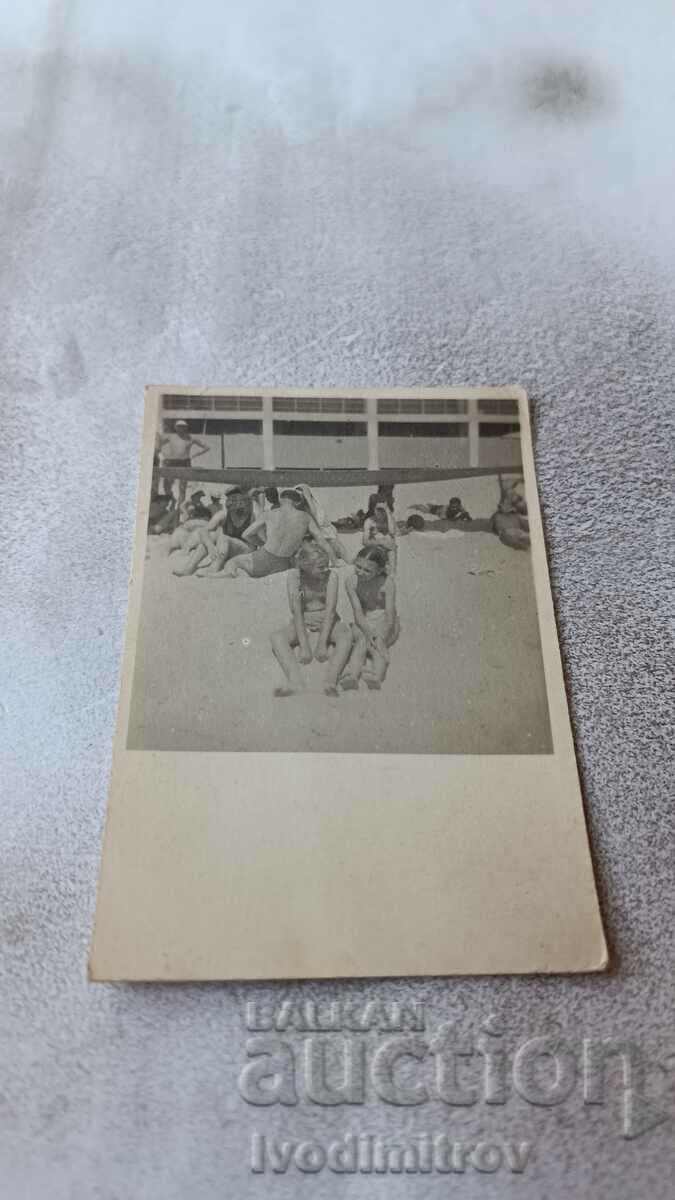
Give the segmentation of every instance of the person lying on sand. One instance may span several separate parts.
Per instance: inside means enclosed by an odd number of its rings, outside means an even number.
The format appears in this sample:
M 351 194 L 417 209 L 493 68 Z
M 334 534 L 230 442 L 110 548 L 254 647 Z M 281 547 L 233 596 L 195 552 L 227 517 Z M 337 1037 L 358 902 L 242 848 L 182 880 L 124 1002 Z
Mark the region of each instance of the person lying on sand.
M 407 518 L 405 524 L 405 529 L 400 532 L 421 532 L 425 529 L 426 523 L 424 517 L 418 513 L 414 513 Z
M 362 530 L 366 520 L 373 517 L 376 506 L 380 504 L 385 504 L 390 513 L 394 513 L 394 484 L 380 484 L 377 491 L 369 496 L 367 510 L 359 509 L 354 513 L 344 517 L 338 518 L 335 522 L 336 529 L 341 532 L 357 532 Z
M 361 676 L 370 689 L 379 689 L 386 675 L 389 663 L 389 650 L 399 636 L 400 626 L 396 608 L 396 586 L 393 574 L 387 574 L 386 554 L 380 546 L 366 546 L 357 554 L 354 564 L 354 574 L 345 582 L 354 617 L 354 646 L 340 682 L 343 690 L 356 689 Z
M 295 565 L 287 574 L 287 590 L 291 621 L 271 635 L 272 649 L 286 678 L 286 684 L 275 689 L 275 696 L 286 697 L 305 690 L 305 684 L 299 664 L 309 664 L 313 658 L 320 662 L 327 662 L 323 691 L 328 695 L 337 695 L 337 681 L 350 655 L 353 640 L 351 628 L 341 620 L 337 612 L 338 588 L 338 575 L 331 567 L 328 555 L 318 543 L 310 538 L 303 541 L 295 557 Z M 310 635 L 317 635 L 313 649 L 310 640 Z
M 447 505 L 425 503 L 410 505 L 410 507 L 416 509 L 418 512 L 427 513 L 441 519 L 445 519 L 451 521 L 469 521 L 472 519 L 467 510 L 463 507 L 461 499 L 456 497 L 451 497 Z
M 460 498 L 455 496 L 450 498 L 444 515 L 446 519 L 453 521 L 471 521 L 471 516 L 464 507 Z
M 294 557 L 306 535 L 310 534 L 325 551 L 331 564 L 335 565 L 337 558 L 334 548 L 323 536 L 316 522 L 309 512 L 307 501 L 302 492 L 296 489 L 291 489 L 280 492 L 280 507 L 275 510 L 267 510 L 245 530 L 241 538 L 248 543 L 255 534 L 261 536 L 264 529 L 264 544 L 251 552 L 238 554 L 219 574 L 223 577 L 234 578 L 242 571 L 255 579 L 291 569 Z M 216 577 L 216 572 L 210 572 L 211 577 Z

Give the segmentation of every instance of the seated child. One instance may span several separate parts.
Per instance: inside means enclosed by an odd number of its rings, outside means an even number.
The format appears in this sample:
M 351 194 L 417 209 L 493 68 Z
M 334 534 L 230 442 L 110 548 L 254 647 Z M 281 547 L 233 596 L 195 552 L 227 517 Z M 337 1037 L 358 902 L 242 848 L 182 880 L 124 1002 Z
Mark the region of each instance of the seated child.
M 376 492 L 369 496 L 366 516 L 372 515 L 374 509 L 377 504 L 384 503 L 393 515 L 394 509 L 394 484 L 386 483 L 379 483 Z
M 331 565 L 335 565 L 337 556 L 333 547 L 324 537 L 310 512 L 306 498 L 299 489 L 281 491 L 279 508 L 267 510 L 242 533 L 243 541 L 250 541 L 253 536 L 265 531 L 264 544 L 248 553 L 241 553 L 227 565 L 223 575 L 231 578 L 237 576 L 241 570 L 253 578 L 259 578 L 290 569 L 293 565 L 293 558 L 308 533 L 326 553 Z
M 396 607 L 396 588 L 394 574 L 387 574 L 386 554 L 382 547 L 375 545 L 365 546 L 357 555 L 354 564 L 354 573 L 346 582 L 346 590 L 352 606 L 354 618 L 354 647 L 340 682 L 343 689 L 356 689 L 361 675 L 370 689 L 379 689 L 385 677 L 389 663 L 389 649 L 399 637 L 400 628 Z
M 499 474 L 500 498 L 497 510 L 491 520 L 493 531 L 503 543 L 513 549 L 525 550 L 530 548 L 529 520 L 526 499 L 519 489 L 523 481 L 521 477 L 509 485 L 505 485 L 502 476 Z
M 273 651 L 286 677 L 287 684 L 274 690 L 276 696 L 289 696 L 304 690 L 305 685 L 295 652 L 298 647 L 300 663 L 307 664 L 315 657 L 318 662 L 328 662 L 324 684 L 324 693 L 337 696 L 337 681 L 348 659 L 353 642 L 351 628 L 341 621 L 337 612 L 338 586 L 338 574 L 331 568 L 328 555 L 318 543 L 310 538 L 303 541 L 295 557 L 295 566 L 287 574 L 287 595 L 292 618 L 290 622 L 272 635 L 271 642 Z M 317 635 L 313 650 L 310 641 L 310 634 Z M 332 646 L 332 657 L 328 648 Z
M 317 525 L 321 535 L 330 546 L 334 559 L 341 559 L 347 563 L 352 561 L 344 544 L 338 536 L 337 526 L 328 519 L 322 505 L 307 483 L 298 483 L 293 490 L 301 493 L 304 497 L 311 517 Z
M 373 545 L 379 546 L 386 554 L 388 571 L 395 571 L 396 565 L 396 527 L 393 515 L 391 511 L 384 502 L 377 502 L 374 506 L 372 515 L 367 517 L 364 522 L 362 540 L 364 546 Z

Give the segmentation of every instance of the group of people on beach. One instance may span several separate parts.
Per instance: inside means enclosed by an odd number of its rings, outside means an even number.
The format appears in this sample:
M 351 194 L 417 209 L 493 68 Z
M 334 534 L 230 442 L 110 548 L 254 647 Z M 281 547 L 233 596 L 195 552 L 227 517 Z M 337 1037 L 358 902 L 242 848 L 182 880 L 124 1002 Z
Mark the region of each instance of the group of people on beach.
M 506 485 L 500 476 L 500 502 L 491 519 L 473 521 L 459 497 L 451 497 L 447 505 L 418 504 L 406 521 L 395 522 L 393 485 L 382 483 L 369 498 L 366 509 L 330 522 L 309 486 L 303 483 L 284 489 L 231 485 L 221 498 L 210 498 L 201 488 L 188 495 L 185 478 L 168 476 L 165 468 L 184 466 L 209 448 L 190 433 L 186 422 L 178 421 L 173 432 L 158 437 L 149 518 L 150 531 L 170 534 L 169 548 L 174 576 L 222 580 L 245 574 L 255 579 L 286 572 L 289 620 L 271 635 L 272 649 L 285 677 L 275 694 L 288 697 L 306 689 L 301 667 L 315 660 L 325 664 L 324 691 L 330 695 L 358 688 L 361 679 L 371 689 L 379 689 L 386 678 L 391 650 L 401 632 L 396 607 L 397 538 L 401 535 L 464 523 L 464 529 L 484 526 L 513 548 L 524 549 L 529 545 L 527 506 L 519 488 L 520 481 Z M 353 567 L 344 582 L 352 620 L 343 620 L 338 611 L 340 565 Z M 348 532 L 361 534 L 361 546 L 352 558 L 339 534 Z M 160 460 L 164 468 L 162 492 L 159 477 Z
M 221 499 L 208 501 L 201 489 L 182 499 L 173 497 L 179 519 L 168 540 L 174 576 L 196 575 L 202 579 L 225 580 L 243 573 L 254 579 L 282 572 L 287 574 L 288 621 L 271 635 L 272 650 L 284 673 L 284 683 L 274 691 L 277 696 L 290 696 L 306 689 L 302 668 L 314 660 L 326 664 L 324 691 L 330 695 L 357 689 L 362 679 L 369 689 L 379 690 L 387 674 L 391 650 L 401 631 L 396 608 L 396 527 L 393 515 L 393 488 L 383 484 L 370 498 L 362 520 L 360 549 L 352 556 L 308 485 L 301 483 L 286 489 L 230 486 Z M 338 611 L 340 566 L 353 567 L 344 584 L 352 615 L 351 621 L 344 620 Z M 151 531 L 162 532 L 162 524 L 151 524 Z

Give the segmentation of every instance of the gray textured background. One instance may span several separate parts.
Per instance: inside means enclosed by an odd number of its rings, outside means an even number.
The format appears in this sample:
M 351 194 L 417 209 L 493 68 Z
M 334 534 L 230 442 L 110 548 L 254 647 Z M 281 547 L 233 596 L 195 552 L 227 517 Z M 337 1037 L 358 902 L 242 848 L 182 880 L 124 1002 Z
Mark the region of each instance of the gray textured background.
M 362 1110 L 251 1110 L 237 1095 L 236 1078 L 244 1059 L 241 1006 L 252 996 L 407 996 L 426 1000 L 431 1018 L 461 1011 L 476 1025 L 490 1012 L 501 1012 L 514 1036 L 561 1028 L 576 1048 L 584 1035 L 633 1037 L 651 1060 L 649 1092 L 675 1113 L 672 790 L 674 185 L 672 142 L 674 28 L 671 3 L 437 3 L 194 3 L 35 1 L 3 14 L 1 60 L 2 522 L 10 534 L 2 553 L 2 683 L 0 1194 L 9 1198 L 173 1200 L 257 1195 L 474 1196 L 673 1196 L 674 1122 L 625 1143 L 619 1136 L 618 1093 L 601 1109 L 583 1108 L 578 1091 L 559 1108 L 534 1110 L 514 1101 L 503 1110 L 416 1114 L 371 1103 Z M 535 400 L 536 454 L 556 599 L 594 852 L 615 966 L 605 978 L 264 986 L 92 986 L 86 975 L 125 615 L 143 386 L 146 382 L 196 384 L 386 385 L 523 383 Z M 523 1177 L 257 1179 L 247 1171 L 250 1130 L 329 1137 L 350 1127 L 398 1133 L 413 1125 L 475 1140 L 481 1129 L 536 1140 L 535 1158 Z

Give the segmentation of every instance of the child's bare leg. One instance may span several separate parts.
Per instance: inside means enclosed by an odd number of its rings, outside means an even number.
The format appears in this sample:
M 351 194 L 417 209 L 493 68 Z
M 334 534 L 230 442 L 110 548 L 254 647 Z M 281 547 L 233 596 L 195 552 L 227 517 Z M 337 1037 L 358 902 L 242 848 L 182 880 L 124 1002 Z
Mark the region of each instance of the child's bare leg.
M 241 553 L 231 559 L 222 573 L 223 577 L 236 578 L 241 569 L 248 575 L 252 575 L 254 569 L 253 564 L 253 558 L 251 553 Z
M 209 560 L 208 569 L 200 570 L 200 577 L 216 575 L 222 572 L 227 556 L 229 539 L 220 528 L 213 532 L 207 529 L 202 532 L 202 542 L 206 548 Z
M 324 686 L 324 693 L 332 695 L 337 694 L 337 683 L 346 665 L 351 653 L 353 642 L 352 632 L 349 626 L 340 621 L 334 626 L 333 633 L 334 649 L 327 667 Z
M 168 549 L 169 554 L 177 550 L 187 549 L 189 533 L 184 527 L 179 527 L 172 532 L 170 536 Z
M 215 534 L 206 527 L 201 527 L 194 532 L 195 540 L 195 546 L 199 541 L 206 549 L 207 553 L 207 557 L 204 561 L 204 566 L 209 566 L 218 553 L 218 547 L 217 534 Z M 189 545 L 188 548 L 193 548 Z
M 288 625 L 272 634 L 271 639 L 272 650 L 287 680 L 286 686 L 275 688 L 274 694 L 279 697 L 284 697 L 299 693 L 305 690 L 305 684 L 293 649 L 297 644 L 297 636 L 294 622 L 290 622 Z
M 178 549 L 188 552 L 193 551 L 203 540 L 204 530 L 200 528 L 192 529 L 187 529 L 184 527 L 178 527 L 171 536 L 169 544 L 169 554 Z
M 388 664 L 388 659 L 378 651 L 371 648 L 368 653 L 367 663 L 363 671 L 363 678 L 370 690 L 379 690 L 386 675 Z
M 353 646 L 340 682 L 343 689 L 348 690 L 356 689 L 365 662 L 367 650 L 367 644 L 365 636 L 361 630 L 355 628 L 353 635 Z
M 206 529 L 198 528 L 190 531 L 184 530 L 185 540 L 182 548 L 184 552 L 180 557 L 179 564 L 173 570 L 174 574 L 181 577 L 193 575 L 208 553 L 209 544 Z
M 196 572 L 199 565 L 206 556 L 207 552 L 206 548 L 200 540 L 187 551 L 186 556 L 180 556 L 183 560 L 180 565 L 173 569 L 173 574 L 180 577 L 190 576 Z
M 194 549 L 199 545 L 204 545 L 208 552 L 209 546 L 207 531 L 203 528 L 200 527 L 189 531 L 187 542 L 186 541 L 185 548 L 189 551 Z
M 236 557 L 242 556 L 248 549 L 245 543 L 238 539 L 222 535 L 213 546 L 211 566 L 201 573 L 202 577 L 209 577 L 219 575 L 223 577 L 231 577 L 234 572 L 224 570 L 225 564 Z

